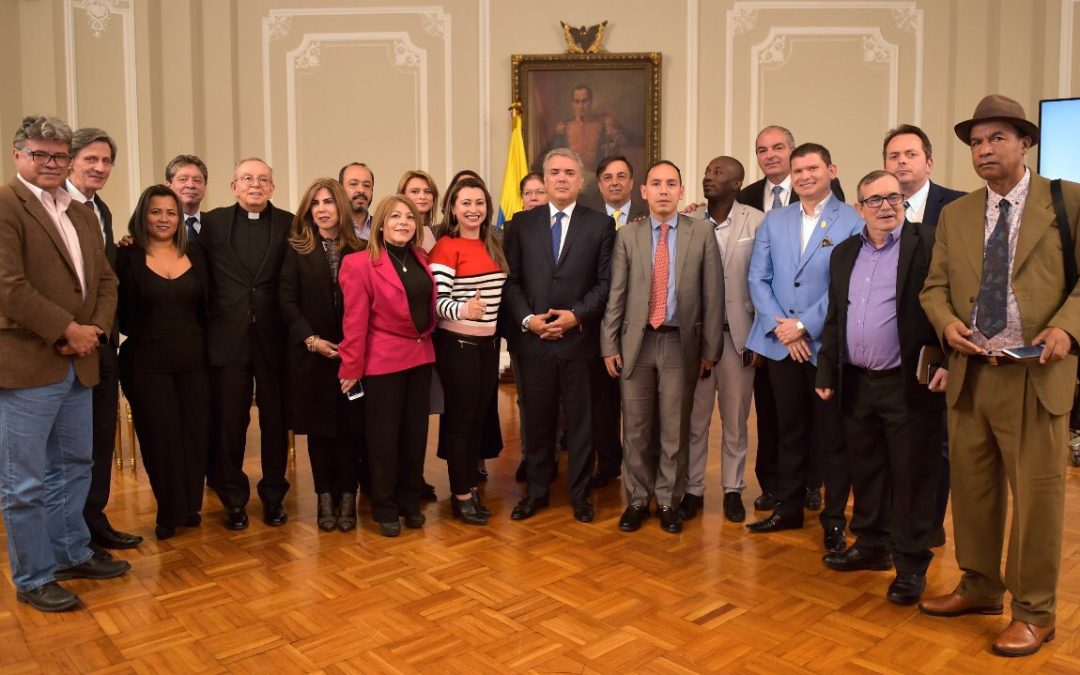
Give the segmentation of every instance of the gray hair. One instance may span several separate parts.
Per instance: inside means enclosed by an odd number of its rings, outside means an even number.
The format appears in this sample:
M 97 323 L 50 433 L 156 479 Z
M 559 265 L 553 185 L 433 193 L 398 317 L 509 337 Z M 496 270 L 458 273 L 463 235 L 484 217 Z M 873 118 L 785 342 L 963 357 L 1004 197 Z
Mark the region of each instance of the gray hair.
M 72 142 L 72 132 L 68 124 L 59 118 L 37 115 L 31 115 L 23 118 L 14 136 L 13 146 L 21 146 L 28 140 L 55 141 L 64 143 L 70 146 Z
M 783 126 L 775 125 L 769 125 L 760 130 L 755 139 L 755 146 L 757 140 L 763 134 L 768 131 L 778 131 L 784 134 L 786 137 L 790 148 L 794 149 L 796 146 L 794 137 L 791 131 Z
M 103 129 L 87 127 L 76 130 L 72 135 L 71 148 L 71 153 L 72 157 L 77 156 L 82 149 L 91 144 L 97 142 L 105 142 L 109 146 L 111 155 L 110 159 L 115 162 L 117 151 L 117 146 L 113 139 Z
M 167 165 L 165 169 L 165 182 L 171 182 L 177 171 L 184 166 L 193 165 L 202 173 L 204 180 L 208 180 L 208 170 L 206 164 L 198 156 L 185 154 L 181 154 L 172 159 Z
M 268 169 L 272 178 L 273 170 L 267 162 L 261 158 L 256 156 L 250 156 L 252 157 L 247 157 L 240 160 L 234 165 L 234 180 L 237 176 L 236 177 L 236 173 L 240 166 L 245 163 L 250 162 L 256 161 L 261 163 L 265 165 Z
M 857 200 L 862 201 L 862 188 L 885 177 L 890 177 L 897 178 L 894 174 L 884 170 L 874 170 L 865 175 L 858 183 L 856 189 Z
M 549 162 L 554 156 L 560 156 L 568 158 L 574 161 L 578 166 L 580 172 L 584 170 L 583 162 L 579 154 L 574 150 L 568 147 L 561 147 L 550 150 L 545 154 L 542 165 L 545 173 Z

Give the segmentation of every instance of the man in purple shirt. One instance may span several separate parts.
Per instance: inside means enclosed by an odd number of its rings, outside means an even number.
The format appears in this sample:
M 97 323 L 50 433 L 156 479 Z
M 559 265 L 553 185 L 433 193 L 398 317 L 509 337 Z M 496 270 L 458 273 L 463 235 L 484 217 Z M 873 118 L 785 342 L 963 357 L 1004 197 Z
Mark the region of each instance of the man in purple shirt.
M 884 171 L 873 171 L 859 182 L 857 208 L 866 225 L 861 233 L 838 245 L 830 261 L 829 307 L 818 357 L 816 393 L 825 401 L 839 394 L 850 461 L 855 499 L 851 528 L 857 539 L 850 548 L 823 556 L 824 565 L 838 571 L 896 569 L 896 577 L 887 591 L 888 600 L 905 605 L 917 602 L 925 586 L 925 575 L 932 556 L 929 545 L 933 527 L 940 446 L 943 433 L 942 412 L 947 371 L 937 368 L 928 385 L 918 384 L 917 364 L 923 346 L 938 346 L 937 338 L 917 299 L 928 270 L 934 239 L 933 227 L 904 220 L 904 197 L 897 177 Z

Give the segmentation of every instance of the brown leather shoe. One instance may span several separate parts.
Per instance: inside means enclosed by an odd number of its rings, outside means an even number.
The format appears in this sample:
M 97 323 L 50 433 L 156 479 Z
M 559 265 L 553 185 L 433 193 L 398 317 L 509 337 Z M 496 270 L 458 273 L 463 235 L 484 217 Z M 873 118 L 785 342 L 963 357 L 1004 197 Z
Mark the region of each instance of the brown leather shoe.
M 1044 643 L 1052 641 L 1055 636 L 1055 626 L 1041 627 L 1014 619 L 992 644 L 992 649 L 996 654 L 1009 657 L 1027 656 L 1036 653 Z
M 923 599 L 919 604 L 920 611 L 928 615 L 946 617 L 954 617 L 968 614 L 1001 615 L 1003 610 L 1002 605 L 978 605 L 962 596 L 957 591 L 946 595 Z

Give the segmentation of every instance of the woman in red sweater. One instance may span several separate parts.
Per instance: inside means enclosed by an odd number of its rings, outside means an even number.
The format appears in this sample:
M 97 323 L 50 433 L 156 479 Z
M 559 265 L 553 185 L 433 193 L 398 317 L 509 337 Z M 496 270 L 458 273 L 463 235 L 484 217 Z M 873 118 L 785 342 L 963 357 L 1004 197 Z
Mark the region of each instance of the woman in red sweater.
M 465 176 L 453 186 L 448 199 L 448 234 L 439 240 L 431 252 L 431 268 L 437 287 L 436 313 L 439 319 L 434 341 L 437 358 L 436 365 L 445 393 L 445 412 L 443 417 L 446 433 L 442 450 L 448 465 L 453 515 L 469 524 L 485 525 L 490 513 L 481 501 L 477 491 L 479 456 L 484 415 L 497 383 L 499 354 L 496 321 L 507 271 L 506 259 L 492 224 L 492 200 L 482 181 Z
M 372 515 L 384 537 L 400 535 L 402 515 L 407 528 L 421 528 L 426 520 L 419 509 L 428 426 L 428 402 L 434 353 L 430 336 L 435 326 L 435 284 L 421 247 L 422 233 L 418 226 L 419 216 L 415 205 L 401 194 L 383 198 L 375 212 L 367 252 L 349 256 L 342 261 L 339 279 L 344 301 L 343 337 L 338 350 L 342 361 L 339 371 L 342 394 L 359 393 L 354 387 L 361 381 L 366 401 L 365 433 L 370 462 Z

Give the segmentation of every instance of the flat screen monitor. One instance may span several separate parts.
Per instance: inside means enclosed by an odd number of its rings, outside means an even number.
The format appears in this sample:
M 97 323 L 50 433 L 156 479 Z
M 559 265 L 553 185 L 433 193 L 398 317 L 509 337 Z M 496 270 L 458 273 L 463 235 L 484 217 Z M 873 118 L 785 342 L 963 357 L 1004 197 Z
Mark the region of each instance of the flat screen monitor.
M 1080 98 L 1069 99 L 1050 99 L 1040 101 L 1040 135 L 1038 169 L 1039 174 L 1049 179 L 1060 178 L 1080 183 Z

